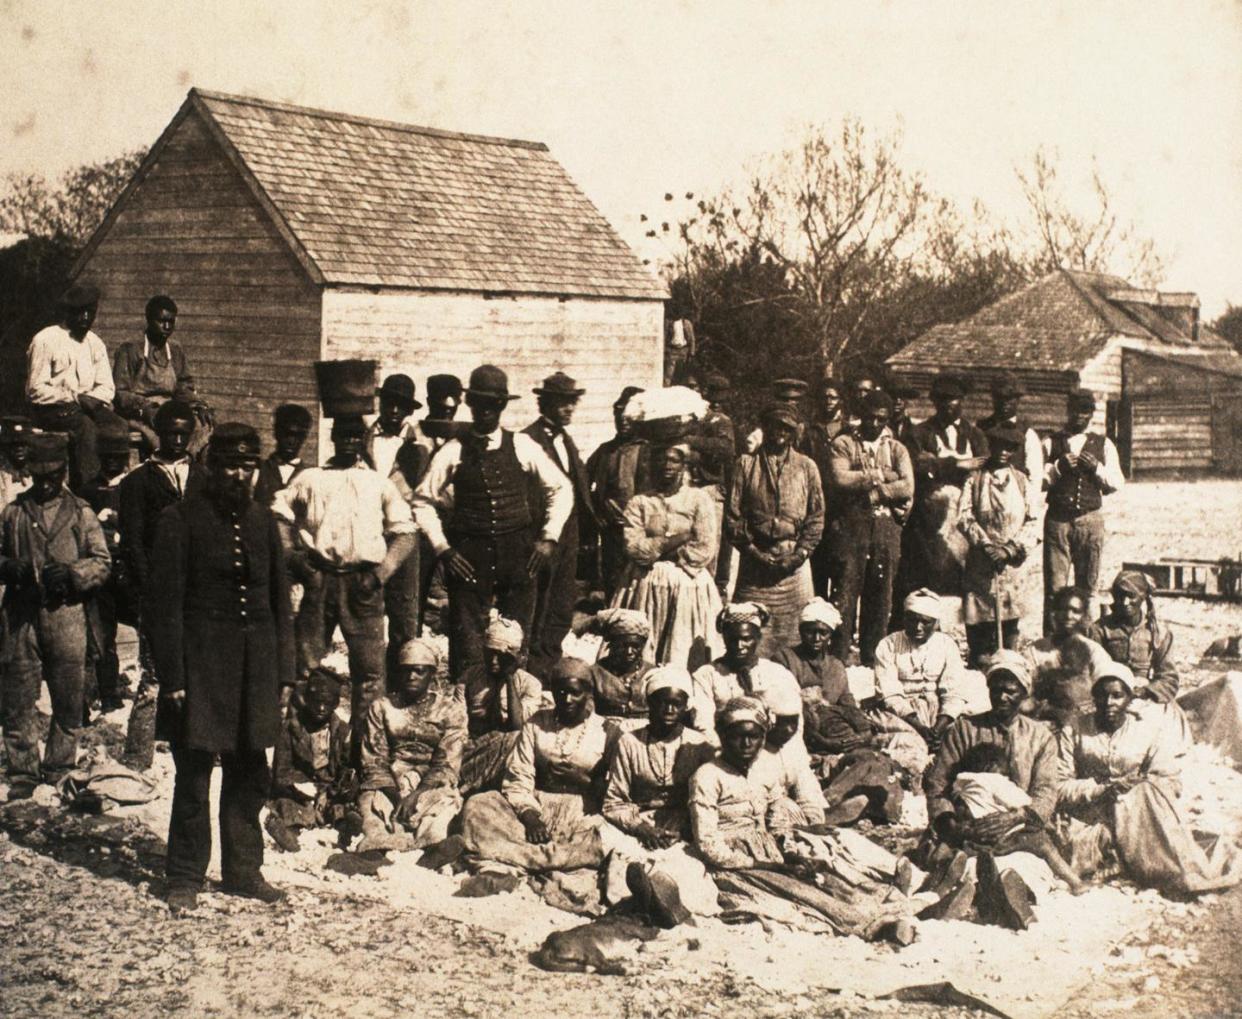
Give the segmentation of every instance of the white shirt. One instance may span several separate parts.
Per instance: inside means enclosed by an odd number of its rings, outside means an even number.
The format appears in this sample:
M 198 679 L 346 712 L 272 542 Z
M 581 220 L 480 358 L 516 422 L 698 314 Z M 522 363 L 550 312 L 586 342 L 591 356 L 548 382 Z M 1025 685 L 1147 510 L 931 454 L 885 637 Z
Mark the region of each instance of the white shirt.
M 157 456 L 153 456 L 150 461 L 168 477 L 179 496 L 183 496 L 188 478 L 190 463 L 188 456 L 184 456 L 175 461 L 166 461 Z
M 283 484 L 287 485 L 290 479 L 302 464 L 300 458 L 296 458 L 288 463 L 281 462 L 276 465 Z
M 81 342 L 75 340 L 63 326 L 53 325 L 42 330 L 32 338 L 27 355 L 27 398 L 34 404 L 46 405 L 75 403 L 80 395 L 86 395 L 110 404 L 116 393 L 106 347 L 99 336 L 89 330 Z
M 382 563 L 387 553 L 386 535 L 414 533 L 415 527 L 409 507 L 393 483 L 360 461 L 350 468 L 313 467 L 302 471 L 276 494 L 272 508 L 277 517 L 295 526 L 300 543 L 334 564 Z
M 462 446 L 459 440 L 454 439 L 446 442 L 433 457 L 425 475 L 414 493 L 413 513 L 418 526 L 426 535 L 438 556 L 451 547 L 442 528 L 441 513 L 447 514 L 454 506 L 453 478 L 461 459 Z M 523 433 L 512 433 L 514 454 L 525 473 L 535 477 L 544 494 L 547 507 L 547 517 L 540 539 L 556 542 L 574 506 L 574 495 L 571 483 L 566 475 L 531 437 Z M 500 448 L 505 430 L 499 428 L 488 436 L 486 449 L 491 452 Z
M 397 453 L 407 439 L 417 441 L 416 425 L 407 417 L 402 423 L 396 435 L 388 435 L 383 432 L 378 419 L 369 426 L 367 444 L 376 472 L 386 478 L 391 474 Z
M 1125 483 L 1117 451 L 1111 440 L 1104 438 L 1104 457 L 1095 473 L 1104 494 L 1118 491 Z M 1046 461 L 1045 478 L 1049 487 L 1057 481 L 1061 474 L 1058 464 L 1051 456 L 1052 441 L 1050 437 L 1043 442 L 1043 454 Z M 1086 442 L 1088 433 L 1084 431 L 1067 437 L 1066 445 L 1070 454 L 1077 454 L 1081 452 Z

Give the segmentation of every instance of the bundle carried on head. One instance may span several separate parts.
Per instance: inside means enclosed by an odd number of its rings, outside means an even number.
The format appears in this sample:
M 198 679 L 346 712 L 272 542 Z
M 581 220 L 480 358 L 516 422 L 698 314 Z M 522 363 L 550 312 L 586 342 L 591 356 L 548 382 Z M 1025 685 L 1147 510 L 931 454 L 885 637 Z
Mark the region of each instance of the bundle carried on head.
M 654 443 L 671 444 L 680 441 L 692 431 L 696 422 L 704 418 L 710 409 L 706 400 L 692 389 L 681 385 L 663 388 L 644 390 L 633 395 L 626 404 L 624 416 L 632 425 L 636 434 Z

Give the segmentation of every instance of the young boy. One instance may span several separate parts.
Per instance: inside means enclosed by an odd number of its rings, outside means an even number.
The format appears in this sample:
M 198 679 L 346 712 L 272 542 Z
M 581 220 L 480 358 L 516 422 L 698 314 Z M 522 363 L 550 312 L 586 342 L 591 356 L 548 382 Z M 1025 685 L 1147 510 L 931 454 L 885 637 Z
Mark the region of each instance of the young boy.
M 294 709 L 286 715 L 275 747 L 272 789 L 266 828 L 280 849 L 296 853 L 299 847 L 298 831 L 304 828 L 338 826 L 344 836 L 359 829 L 354 803 L 357 793 L 356 774 L 349 765 L 351 726 L 336 712 L 341 696 L 341 679 L 327 669 L 316 669 L 309 676 L 304 689 L 296 696 Z
M 311 414 L 306 407 L 296 404 L 284 404 L 275 409 L 273 423 L 275 450 L 260 465 L 256 478 L 254 493 L 255 501 L 266 506 L 271 506 L 277 492 L 285 487 L 303 467 L 300 452 L 308 436 L 312 422 Z
M 1087 887 L 1063 856 L 1042 821 L 1034 811 L 1025 809 L 1031 805 L 1031 797 L 1008 777 L 1008 751 L 1003 745 L 992 743 L 983 743 L 970 747 L 963 755 L 952 788 L 952 797 L 959 820 L 967 822 L 1011 810 L 1023 810 L 1025 817 L 999 840 L 1011 851 L 1026 851 L 1044 860 L 1057 878 L 1066 883 L 1073 894 L 1081 894 Z

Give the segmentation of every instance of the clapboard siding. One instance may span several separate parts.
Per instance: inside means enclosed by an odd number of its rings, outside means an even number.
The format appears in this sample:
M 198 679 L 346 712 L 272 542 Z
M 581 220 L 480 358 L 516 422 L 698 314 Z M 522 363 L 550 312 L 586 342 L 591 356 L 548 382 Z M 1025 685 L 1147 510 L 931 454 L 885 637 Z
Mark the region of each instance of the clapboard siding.
M 1061 426 L 1065 419 L 1065 393 L 1077 384 L 1074 373 L 1024 371 L 1013 373 L 1028 391 L 1021 404 L 1021 414 L 1038 432 L 1047 433 Z M 966 379 L 971 389 L 964 402 L 964 415 L 971 420 L 978 420 L 989 416 L 993 410 L 990 392 L 992 381 L 1000 374 L 996 369 L 969 368 L 954 370 Z M 936 371 L 914 372 L 902 369 L 897 373 L 902 381 L 918 388 L 921 396 L 909 401 L 910 415 L 916 420 L 930 416 L 935 409 L 927 396 Z
M 121 341 L 141 335 L 145 303 L 153 293 L 168 292 L 180 306 L 176 338 L 184 345 L 201 394 L 215 409 L 218 420 L 244 420 L 256 427 L 269 446 L 271 413 L 280 402 L 301 402 L 318 410 L 312 367 L 320 350 L 319 293 L 246 185 L 194 111 L 176 127 L 144 179 L 136 187 L 78 275 L 99 285 L 103 292 L 96 329 L 114 352 Z M 306 456 L 316 457 L 313 435 Z
M 570 430 L 585 455 L 613 433 L 611 405 L 624 385 L 659 386 L 662 374 L 663 307 L 661 302 L 571 298 L 495 297 L 464 293 L 400 292 L 371 293 L 328 288 L 323 295 L 323 349 L 325 358 L 371 357 L 380 360 L 382 374 L 400 370 L 413 376 L 421 396 L 428 375 L 446 372 L 465 378 L 474 366 L 491 362 L 508 371 L 511 391 L 521 396 L 506 413 L 505 426 L 521 429 L 538 415 L 531 388 L 556 369 L 569 373 L 586 389 Z
M 1139 473 L 1146 471 L 1205 470 L 1213 466 L 1213 453 L 1211 419 L 1212 407 L 1210 398 L 1195 398 L 1188 395 L 1181 399 L 1136 399 L 1132 406 L 1132 472 Z

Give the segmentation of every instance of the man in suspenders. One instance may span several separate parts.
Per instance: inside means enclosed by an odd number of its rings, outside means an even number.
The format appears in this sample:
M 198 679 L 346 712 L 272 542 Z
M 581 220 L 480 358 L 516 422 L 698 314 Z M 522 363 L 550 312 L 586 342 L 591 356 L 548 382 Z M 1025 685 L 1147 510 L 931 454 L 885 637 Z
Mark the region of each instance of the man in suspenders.
M 1124 482 L 1116 447 L 1104 435 L 1088 430 L 1097 405 L 1093 393 L 1075 389 L 1067 397 L 1067 425 L 1044 442 L 1044 482 L 1048 506 L 1044 526 L 1044 567 L 1045 621 L 1051 594 L 1071 583 L 1070 574 L 1072 568 L 1074 585 L 1093 597 L 1098 583 L 1105 531 L 1102 509 L 1103 497 L 1120 489 Z

